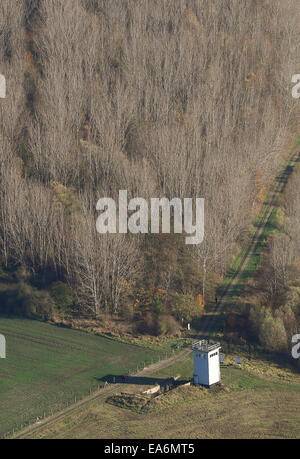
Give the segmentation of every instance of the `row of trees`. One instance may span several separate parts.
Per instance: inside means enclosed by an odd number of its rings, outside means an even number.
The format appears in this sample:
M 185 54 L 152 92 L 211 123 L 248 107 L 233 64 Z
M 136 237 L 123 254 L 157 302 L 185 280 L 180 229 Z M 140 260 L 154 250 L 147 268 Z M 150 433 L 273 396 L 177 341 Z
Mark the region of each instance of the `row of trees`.
M 279 163 L 281 148 L 287 139 L 292 100 L 285 91 L 290 78 L 285 71 L 293 65 L 296 25 L 291 21 L 288 29 L 286 19 L 294 17 L 296 2 L 290 1 L 284 11 L 280 1 L 248 2 L 213 0 L 170 1 L 152 0 L 64 0 L 2 0 L 0 8 L 0 71 L 7 77 L 8 97 L 1 103 L 0 150 L 0 244 L 3 267 L 24 266 L 34 280 L 41 278 L 46 289 L 50 282 L 62 281 L 70 286 L 80 311 L 90 309 L 97 315 L 103 311 L 120 312 L 129 301 L 132 305 L 150 279 L 149 291 L 162 288 L 168 296 L 164 304 L 172 306 L 173 294 L 197 296 L 202 291 L 205 272 L 208 296 L 213 297 L 216 282 L 225 272 L 244 234 L 264 184 L 268 183 Z M 96 233 L 96 201 L 103 196 L 117 197 L 119 189 L 127 189 L 130 197 L 204 197 L 206 201 L 206 239 L 201 246 L 187 249 L 180 238 L 169 239 L 116 236 L 101 236 Z
M 265 292 L 260 304 L 250 310 L 249 320 L 251 329 L 255 336 L 266 349 L 273 351 L 286 351 L 291 349 L 292 337 L 299 332 L 300 322 L 300 237 L 299 233 L 300 217 L 300 209 L 298 193 L 300 185 L 300 169 L 298 165 L 289 180 L 285 193 L 281 202 L 282 207 L 277 213 L 276 224 L 277 228 L 270 239 L 263 261 L 260 279 L 257 283 L 258 290 Z

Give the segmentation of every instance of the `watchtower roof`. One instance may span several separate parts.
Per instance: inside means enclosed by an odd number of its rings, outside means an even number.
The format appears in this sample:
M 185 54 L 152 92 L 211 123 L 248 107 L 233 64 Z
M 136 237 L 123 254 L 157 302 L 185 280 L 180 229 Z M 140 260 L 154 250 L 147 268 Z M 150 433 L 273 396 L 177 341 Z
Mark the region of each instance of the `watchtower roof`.
M 192 345 L 192 349 L 193 351 L 210 352 L 221 347 L 220 343 L 211 343 L 207 340 L 202 340 L 197 342 Z

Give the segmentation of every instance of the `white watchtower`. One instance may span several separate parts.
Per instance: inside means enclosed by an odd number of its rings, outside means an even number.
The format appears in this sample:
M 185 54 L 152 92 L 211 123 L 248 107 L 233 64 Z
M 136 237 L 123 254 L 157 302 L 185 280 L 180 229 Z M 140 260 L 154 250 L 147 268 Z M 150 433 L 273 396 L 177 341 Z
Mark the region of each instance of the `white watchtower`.
M 194 384 L 203 385 L 209 387 L 221 381 L 220 366 L 220 357 L 219 352 L 221 347 L 219 343 L 211 343 L 207 340 L 203 340 L 193 344 L 192 348 L 194 356 Z

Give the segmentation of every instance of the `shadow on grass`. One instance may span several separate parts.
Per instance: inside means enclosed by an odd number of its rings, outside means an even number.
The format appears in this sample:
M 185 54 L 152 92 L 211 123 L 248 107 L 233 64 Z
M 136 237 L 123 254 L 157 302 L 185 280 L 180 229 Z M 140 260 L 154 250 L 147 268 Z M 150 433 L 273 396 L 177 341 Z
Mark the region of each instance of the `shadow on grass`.
M 148 386 L 155 385 L 159 385 L 162 387 L 170 385 L 180 385 L 189 381 L 181 380 L 175 380 L 175 378 L 169 378 L 147 377 L 140 376 L 120 375 L 107 375 L 103 377 L 96 380 L 99 382 L 106 382 L 110 384 L 118 384 L 139 385 Z

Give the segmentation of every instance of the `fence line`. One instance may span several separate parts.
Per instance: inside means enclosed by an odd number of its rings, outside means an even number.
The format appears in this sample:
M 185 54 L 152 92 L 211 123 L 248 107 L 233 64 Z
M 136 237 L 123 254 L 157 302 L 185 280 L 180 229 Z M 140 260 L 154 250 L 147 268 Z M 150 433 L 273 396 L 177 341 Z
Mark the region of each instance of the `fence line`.
M 113 386 L 113 384 L 106 381 L 101 387 L 98 383 L 97 387 L 90 387 L 88 393 L 85 392 L 80 395 L 74 395 L 71 400 L 62 403 L 58 409 L 54 411 L 52 407 L 49 412 L 44 411 L 42 415 L 36 416 L 35 419 L 30 419 L 26 420 L 22 423 L 13 427 L 12 431 L 7 432 L 3 434 L 0 434 L 0 439 L 7 439 L 16 434 L 22 432 L 26 428 L 30 426 L 36 426 L 46 418 L 50 418 L 58 414 L 66 408 L 79 402 L 86 398 L 88 398 L 99 393 L 103 390 L 109 385 Z M 128 371 L 128 376 L 134 376 L 138 372 L 143 370 L 154 364 L 158 363 L 175 355 L 174 349 L 169 353 L 171 354 L 160 355 L 149 362 L 143 362 L 142 368 L 139 368 L 139 365 L 134 369 Z

